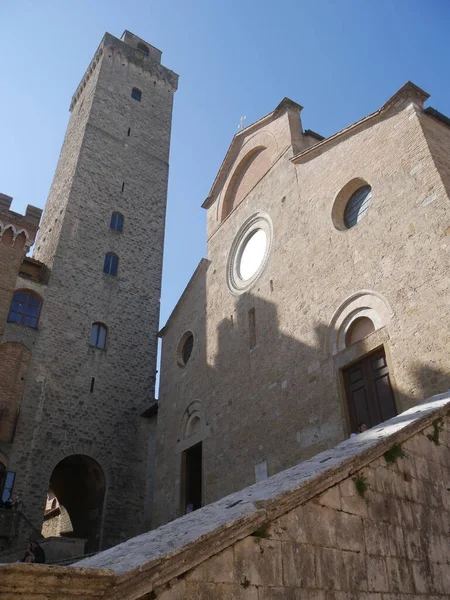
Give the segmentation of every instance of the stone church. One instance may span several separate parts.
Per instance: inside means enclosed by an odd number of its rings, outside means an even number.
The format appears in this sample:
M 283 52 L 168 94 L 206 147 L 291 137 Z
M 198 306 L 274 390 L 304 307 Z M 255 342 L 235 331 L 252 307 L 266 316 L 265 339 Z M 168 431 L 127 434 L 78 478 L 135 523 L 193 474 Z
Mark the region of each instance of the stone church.
M 63 535 L 86 540 L 85 552 L 95 552 L 165 523 L 313 457 L 363 429 L 373 427 L 450 387 L 450 363 L 445 326 L 449 300 L 450 200 L 450 119 L 431 107 L 423 108 L 429 95 L 409 81 L 375 112 L 327 138 L 302 127 L 301 106 L 286 97 L 272 112 L 235 135 L 203 206 L 207 212 L 207 257 L 202 259 L 165 326 L 158 334 L 158 325 L 172 107 L 178 76 L 161 64 L 161 51 L 126 30 L 121 39 L 106 33 L 73 97 L 69 124 L 42 221 L 39 209 L 29 206 L 24 217 L 10 210 L 11 197 L 0 195 L 0 472 L 4 502 L 20 495 L 19 515 L 6 538 L 20 539 L 45 529 L 49 513 L 63 506 L 69 525 Z M 159 401 L 154 400 L 158 335 L 163 339 Z M 46 512 L 49 494 L 58 502 Z M 33 258 L 23 256 L 35 242 Z

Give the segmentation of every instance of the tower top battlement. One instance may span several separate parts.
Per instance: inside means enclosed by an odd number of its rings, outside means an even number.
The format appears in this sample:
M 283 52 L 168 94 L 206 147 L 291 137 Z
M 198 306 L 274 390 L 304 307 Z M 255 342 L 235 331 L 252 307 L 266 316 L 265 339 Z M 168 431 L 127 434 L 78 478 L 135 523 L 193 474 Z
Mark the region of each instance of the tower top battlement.
M 125 30 L 120 39 L 125 43 L 130 46 L 137 49 L 145 55 L 149 57 L 159 63 L 161 62 L 162 51 L 153 46 L 141 38 L 132 33 L 127 30 Z
M 161 60 L 162 52 L 142 39 L 130 32 L 125 30 L 120 39 L 111 34 L 106 32 L 93 57 L 72 98 L 69 110 L 72 111 L 89 80 L 92 74 L 96 69 L 101 60 L 105 48 L 109 48 L 115 53 L 116 51 L 130 62 L 135 64 L 144 70 L 149 72 L 159 79 L 164 81 L 173 92 L 177 91 L 178 83 L 178 75 L 161 64 Z

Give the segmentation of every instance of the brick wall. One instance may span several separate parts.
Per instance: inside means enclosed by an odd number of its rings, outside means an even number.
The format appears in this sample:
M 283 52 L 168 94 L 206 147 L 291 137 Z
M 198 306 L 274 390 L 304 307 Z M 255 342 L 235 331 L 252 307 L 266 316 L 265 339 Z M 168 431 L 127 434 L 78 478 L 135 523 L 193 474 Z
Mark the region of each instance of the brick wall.
M 12 229 L 7 229 L 0 239 L 0 267 L 1 271 L 0 286 L 0 341 L 3 334 L 9 312 L 17 275 L 25 253 L 25 245 L 26 239 L 24 234 L 19 235 L 17 239 L 13 242 L 14 235 Z
M 15 428 L 26 379 L 29 364 L 31 356 L 30 350 L 20 343 L 14 342 L 0 343 L 0 384 L 1 388 L 0 401 L 0 442 L 11 442 L 13 438 Z

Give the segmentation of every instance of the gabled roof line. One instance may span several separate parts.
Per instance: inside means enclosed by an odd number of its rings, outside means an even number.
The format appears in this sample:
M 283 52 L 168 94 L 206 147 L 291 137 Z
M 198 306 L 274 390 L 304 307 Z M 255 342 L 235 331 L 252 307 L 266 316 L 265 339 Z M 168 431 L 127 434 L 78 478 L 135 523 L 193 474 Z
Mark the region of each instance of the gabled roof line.
M 380 115 L 390 108 L 395 105 L 397 100 L 405 94 L 418 96 L 422 104 L 430 97 L 430 95 L 410 81 L 408 81 L 387 101 L 380 108 L 345 128 L 326 138 L 311 147 L 307 148 L 291 158 L 291 161 L 295 163 L 299 162 L 303 158 L 313 155 L 319 150 L 331 143 L 335 142 L 339 138 L 347 133 L 351 132 L 367 122 Z
M 165 334 L 169 324 L 175 314 L 178 310 L 180 306 L 187 294 L 193 283 L 199 274 L 202 269 L 209 266 L 210 262 L 208 259 L 202 258 L 199 263 L 190 279 L 172 311 L 167 320 L 166 323 L 157 334 L 158 337 L 163 338 Z
M 213 195 L 214 189 L 219 179 L 230 156 L 236 140 L 237 140 L 245 134 L 246 135 L 257 129 L 267 121 L 268 123 L 275 118 L 285 109 L 291 109 L 296 110 L 300 113 L 303 107 L 289 98 L 285 97 L 272 112 L 267 114 L 235 134 L 232 139 L 209 192 L 208 196 L 202 204 L 201 207 L 207 209 L 213 204 Z

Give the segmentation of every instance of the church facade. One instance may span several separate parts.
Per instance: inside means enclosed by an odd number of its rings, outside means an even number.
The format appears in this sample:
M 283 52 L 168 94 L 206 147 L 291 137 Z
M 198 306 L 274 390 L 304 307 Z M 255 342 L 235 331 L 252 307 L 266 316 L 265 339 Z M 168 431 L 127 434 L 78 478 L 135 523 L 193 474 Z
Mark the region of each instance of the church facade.
M 235 135 L 203 207 L 207 210 L 207 257 L 201 261 L 163 330 L 159 403 L 154 401 L 159 310 L 172 109 L 178 76 L 161 64 L 161 51 L 126 30 L 121 39 L 106 33 L 73 97 L 70 121 L 36 242 L 41 211 L 30 206 L 23 217 L 10 210 L 11 198 L 0 195 L 0 477 L 3 500 L 21 494 L 20 510 L 36 532 L 58 530 L 50 515 L 64 516 L 64 534 L 86 540 L 87 553 L 108 547 L 273 475 L 403 411 L 435 393 L 448 390 L 450 368 L 445 323 L 449 302 L 450 200 L 450 119 L 425 105 L 428 94 L 410 82 L 372 114 L 328 138 L 302 127 L 300 105 L 285 98 L 274 111 Z M 23 255 L 35 243 L 33 259 Z M 25 526 L 15 537 L 30 535 Z
M 300 106 L 286 99 L 270 114 L 235 135 L 203 208 L 207 210 L 207 258 L 202 260 L 162 332 L 162 368 L 157 435 L 155 503 L 155 524 L 160 524 L 274 474 L 334 445 L 359 430 L 371 427 L 450 387 L 450 364 L 446 324 L 449 301 L 450 166 L 450 120 L 434 109 L 423 107 L 429 95 L 409 81 L 377 111 L 326 139 L 301 127 Z

